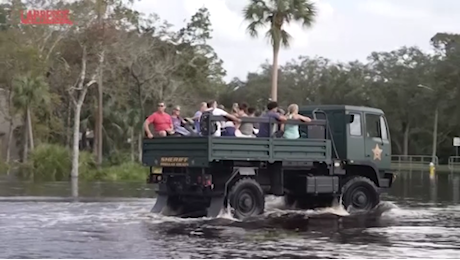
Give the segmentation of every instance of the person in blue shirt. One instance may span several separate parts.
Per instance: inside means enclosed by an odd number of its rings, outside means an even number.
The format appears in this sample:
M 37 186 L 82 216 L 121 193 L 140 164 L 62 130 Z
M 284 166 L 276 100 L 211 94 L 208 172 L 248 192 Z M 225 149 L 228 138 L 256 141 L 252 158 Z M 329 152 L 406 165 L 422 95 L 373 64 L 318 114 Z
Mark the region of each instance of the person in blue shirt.
M 288 119 L 284 116 L 278 113 L 278 103 L 275 101 L 270 101 L 267 105 L 267 112 L 260 117 L 262 117 L 273 118 L 281 122 L 283 122 L 287 120 Z M 260 123 L 259 126 L 259 131 L 257 135 L 257 137 L 270 137 L 272 134 L 274 129 L 274 125 L 270 128 L 270 123 Z
M 286 115 L 288 119 L 301 120 L 299 121 L 307 122 L 311 122 L 311 120 L 309 117 L 303 116 L 298 113 L 299 112 L 299 108 L 297 104 L 291 104 L 288 108 L 288 114 Z M 299 128 L 299 124 L 285 124 L 284 126 L 284 130 L 283 137 L 289 139 L 296 139 L 300 138 Z

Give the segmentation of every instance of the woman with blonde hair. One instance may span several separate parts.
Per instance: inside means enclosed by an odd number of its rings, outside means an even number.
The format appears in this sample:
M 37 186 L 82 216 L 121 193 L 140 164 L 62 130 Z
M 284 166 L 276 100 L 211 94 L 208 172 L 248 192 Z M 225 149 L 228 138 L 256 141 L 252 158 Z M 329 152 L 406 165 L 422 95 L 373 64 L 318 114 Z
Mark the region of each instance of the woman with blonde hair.
M 290 104 L 288 108 L 288 114 L 286 115 L 287 119 L 291 119 L 298 120 L 305 122 L 311 122 L 311 118 L 298 114 L 299 110 L 299 108 L 297 104 Z M 287 124 L 285 124 L 284 129 L 283 137 L 287 139 L 298 139 L 300 136 L 299 129 L 299 125 Z

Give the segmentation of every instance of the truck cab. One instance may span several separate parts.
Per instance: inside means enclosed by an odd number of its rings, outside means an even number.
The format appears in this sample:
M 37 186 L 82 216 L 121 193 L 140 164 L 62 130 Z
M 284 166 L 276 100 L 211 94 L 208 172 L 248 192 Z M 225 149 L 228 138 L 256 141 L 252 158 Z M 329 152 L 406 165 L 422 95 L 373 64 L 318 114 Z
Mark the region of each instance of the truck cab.
M 395 176 L 390 171 L 391 145 L 386 119 L 382 110 L 375 108 L 339 105 L 301 106 L 299 112 L 312 118 L 312 122 L 307 123 L 290 119 L 283 124 L 299 124 L 300 139 L 285 139 L 276 134 L 266 138 L 251 138 L 214 136 L 206 133 L 205 129 L 211 129 L 212 123 L 226 121 L 225 117 L 209 115 L 201 118 L 202 136 L 178 137 L 177 136 L 143 139 L 143 163 L 150 168 L 148 182 L 158 185 L 157 193 L 158 197 L 152 212 L 168 215 L 183 216 L 199 212 L 198 216 L 215 217 L 230 206 L 233 210 L 234 216 L 241 219 L 264 213 L 265 195 L 270 194 L 284 197 L 286 205 L 295 208 L 306 209 L 330 206 L 334 200 L 341 201 L 347 210 L 370 210 L 380 202 L 380 193 L 391 187 Z M 260 123 L 267 123 L 272 127 L 282 124 L 277 120 L 261 117 L 243 117 L 241 122 Z
M 379 109 L 359 106 L 337 105 L 322 105 L 318 106 L 306 106 L 300 108 L 300 113 L 307 116 L 312 116 L 313 111 L 323 110 L 326 113 L 318 113 L 319 119 L 325 119 L 326 114 L 331 129 L 331 135 L 340 158 L 344 158 L 362 163 L 371 162 L 376 165 L 380 172 L 391 171 L 391 145 L 388 125 L 383 111 Z

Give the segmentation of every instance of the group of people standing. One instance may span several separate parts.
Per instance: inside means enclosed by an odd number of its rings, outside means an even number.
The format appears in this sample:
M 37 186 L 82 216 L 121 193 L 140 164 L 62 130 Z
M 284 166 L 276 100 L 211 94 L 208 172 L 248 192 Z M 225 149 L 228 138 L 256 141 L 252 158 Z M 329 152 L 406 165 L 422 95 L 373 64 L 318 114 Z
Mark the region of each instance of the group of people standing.
M 151 115 L 145 120 L 144 129 L 148 138 L 161 137 L 173 135 L 178 136 L 188 136 L 201 135 L 201 123 L 202 118 L 205 114 L 224 117 L 228 120 L 221 122 L 216 122 L 215 127 L 211 134 L 215 136 L 257 137 L 269 137 L 273 134 L 272 129 L 269 123 L 260 123 L 242 122 L 241 118 L 248 117 L 256 117 L 256 108 L 249 107 L 247 103 L 233 104 L 230 112 L 225 111 L 224 106 L 219 106 L 215 99 L 211 101 L 201 103 L 199 109 L 192 118 L 182 118 L 180 115 L 180 106 L 173 106 L 171 115 L 165 112 L 166 107 L 163 101 L 158 104 L 158 110 Z M 299 124 L 292 124 L 284 123 L 289 119 L 310 122 L 310 118 L 299 114 L 299 108 L 297 104 L 292 104 L 288 107 L 288 111 L 285 115 L 279 108 L 277 102 L 272 101 L 267 104 L 267 110 L 259 116 L 261 117 L 274 118 L 280 123 L 280 128 L 277 133 L 281 133 L 283 138 L 292 139 L 296 139 L 300 137 L 299 128 Z M 150 129 L 149 124 L 152 124 L 154 129 L 153 134 Z

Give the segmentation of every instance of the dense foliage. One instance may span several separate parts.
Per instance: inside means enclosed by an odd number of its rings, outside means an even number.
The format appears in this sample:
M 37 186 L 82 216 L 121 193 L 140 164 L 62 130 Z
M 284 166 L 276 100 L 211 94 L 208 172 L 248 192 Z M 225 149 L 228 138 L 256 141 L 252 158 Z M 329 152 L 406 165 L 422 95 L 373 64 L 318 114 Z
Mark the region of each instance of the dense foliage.
M 208 43 L 212 36 L 211 15 L 206 8 L 201 8 L 189 20 L 185 27 L 177 31 L 156 15 L 147 16 L 134 10 L 130 4 L 121 0 L 67 1 L 33 0 L 26 6 L 18 1 L 2 4 L 0 13 L 0 86 L 3 90 L 1 115 L 14 131 L 5 133 L 6 153 L 0 169 L 10 169 L 16 155 L 10 153 L 11 147 L 20 147 L 20 167 L 36 174 L 53 174 L 53 179 L 66 179 L 71 163 L 70 157 L 73 140 L 73 126 L 78 128 L 84 140 L 87 130 L 94 131 L 95 145 L 80 156 L 80 173 L 89 172 L 99 179 L 112 179 L 123 178 L 138 165 L 131 163 L 139 160 L 142 135 L 142 123 L 158 101 L 181 105 L 186 113 L 192 113 L 200 102 L 214 97 L 228 107 L 233 102 L 247 102 L 262 109 L 270 95 L 272 68 L 271 64 L 262 64 L 259 72 L 248 73 L 246 79 L 235 79 L 228 83 L 224 82 L 223 62 Z M 460 135 L 460 36 L 440 33 L 431 39 L 434 52 L 427 53 L 415 47 L 405 47 L 389 52 L 372 52 L 366 62 L 336 63 L 322 57 L 301 57 L 278 67 L 278 100 L 283 106 L 294 102 L 300 104 L 344 104 L 372 106 L 382 108 L 388 116 L 395 154 L 431 154 L 434 113 L 437 107 L 439 112 L 438 156 L 444 159 L 453 154 L 452 137 Z M 70 9 L 74 26 L 53 26 L 20 25 L 18 11 L 33 7 L 43 9 Z M 112 175 L 118 170 L 113 167 L 120 167 L 121 177 Z

